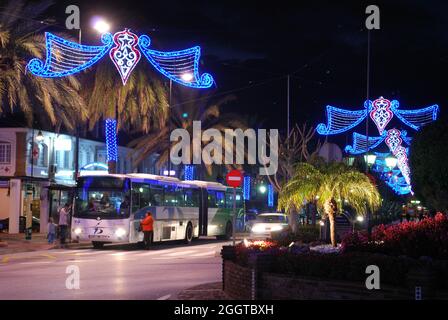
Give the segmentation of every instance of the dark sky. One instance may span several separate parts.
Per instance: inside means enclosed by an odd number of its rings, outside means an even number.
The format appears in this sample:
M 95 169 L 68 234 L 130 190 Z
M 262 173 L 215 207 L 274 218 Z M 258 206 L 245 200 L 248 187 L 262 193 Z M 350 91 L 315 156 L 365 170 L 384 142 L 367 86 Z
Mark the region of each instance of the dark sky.
M 325 120 L 325 108 L 327 104 L 353 109 L 360 109 L 366 96 L 366 77 L 367 33 L 364 26 L 366 5 L 378 4 L 381 14 L 381 30 L 371 31 L 371 98 L 382 96 L 400 101 L 402 108 L 422 107 L 438 102 L 443 113 L 447 104 L 448 38 L 448 6 L 446 1 L 376 1 L 372 2 L 356 1 L 232 1 L 188 1 L 182 0 L 134 1 L 72 0 L 57 2 L 51 12 L 60 24 L 64 25 L 66 4 L 78 4 L 81 10 L 84 44 L 98 44 L 99 40 L 94 32 L 89 31 L 89 20 L 94 15 L 102 15 L 112 22 L 114 32 L 128 27 L 138 34 L 148 34 L 152 39 L 154 48 L 164 50 L 182 49 L 197 44 L 202 46 L 202 70 L 213 74 L 217 84 L 214 94 L 235 90 L 238 100 L 225 109 L 257 117 L 258 121 L 264 120 L 263 127 L 284 129 L 286 125 L 286 74 L 291 73 L 291 111 L 292 123 L 308 121 L 312 126 Z

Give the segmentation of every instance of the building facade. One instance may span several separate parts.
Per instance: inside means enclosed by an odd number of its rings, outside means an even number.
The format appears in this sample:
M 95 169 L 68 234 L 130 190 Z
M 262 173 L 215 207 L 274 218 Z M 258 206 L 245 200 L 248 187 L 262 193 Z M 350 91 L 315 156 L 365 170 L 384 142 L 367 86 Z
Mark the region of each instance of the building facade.
M 75 162 L 76 140 L 74 136 L 27 128 L 0 128 L 0 220 L 9 218 L 9 233 L 19 233 L 20 229 L 20 217 L 31 214 L 40 220 L 40 232 L 46 232 L 47 222 L 50 216 L 56 217 L 59 208 L 72 199 L 73 189 L 75 185 Z M 79 174 L 100 170 L 107 170 L 106 147 L 104 142 L 85 139 L 79 139 Z M 141 172 L 155 174 L 159 173 L 155 165 L 156 156 L 149 157 L 140 163 L 137 168 L 132 165 L 131 149 L 119 146 L 118 151 L 117 173 Z

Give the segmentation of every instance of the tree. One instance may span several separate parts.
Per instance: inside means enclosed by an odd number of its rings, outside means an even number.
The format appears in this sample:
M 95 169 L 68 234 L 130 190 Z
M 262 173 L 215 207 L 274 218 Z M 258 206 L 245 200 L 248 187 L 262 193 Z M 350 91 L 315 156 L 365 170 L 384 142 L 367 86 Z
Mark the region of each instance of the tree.
M 446 212 L 448 209 L 448 172 L 446 169 L 446 165 L 448 157 L 448 131 L 446 130 L 448 123 L 447 119 L 441 119 L 424 127 L 414 136 L 410 149 L 410 162 L 409 160 L 411 174 L 412 188 L 418 198 L 421 198 L 428 207 L 432 209 Z
M 124 86 L 114 67 L 108 60 L 107 63 L 103 63 L 99 64 L 94 75 L 94 79 L 90 79 L 86 74 L 84 78 L 86 100 L 88 101 L 89 121 L 89 129 L 92 130 L 97 122 L 103 119 L 111 119 L 105 122 L 106 131 L 109 132 L 123 130 L 134 133 L 139 132 L 148 133 L 153 127 L 160 128 L 165 123 L 168 113 L 168 102 L 166 90 L 162 83 L 145 68 L 138 68 L 133 72 Z M 113 154 L 117 150 L 116 139 L 107 144 L 108 153 Z M 108 159 L 109 172 L 116 173 L 116 159 Z
M 320 147 L 320 142 L 318 142 L 315 151 L 310 154 L 309 150 L 311 141 L 315 133 L 314 127 L 307 127 L 306 122 L 300 127 L 297 125 L 291 130 L 289 136 L 285 135 L 279 144 L 278 171 L 273 175 L 268 177 L 269 182 L 272 184 L 277 194 L 281 194 L 288 181 L 294 174 L 295 163 L 306 161 L 317 153 Z M 290 207 L 288 211 L 290 217 L 289 222 L 294 233 L 297 229 L 297 208 Z
M 171 131 L 177 128 L 182 128 L 188 131 L 191 137 L 193 137 L 193 121 L 201 121 L 201 131 L 213 128 L 219 130 L 224 138 L 225 129 L 235 129 L 240 128 L 244 130 L 247 127 L 244 121 L 240 119 L 235 115 L 230 113 L 223 114 L 221 111 L 222 106 L 236 98 L 232 94 L 218 100 L 212 99 L 210 95 L 190 89 L 184 89 L 175 97 L 178 102 L 174 101 L 168 118 L 164 124 L 160 127 L 154 127 L 149 133 L 138 138 L 132 141 L 129 146 L 135 148 L 135 164 L 139 163 L 149 155 L 154 153 L 158 153 L 159 157 L 156 164 L 158 168 L 169 161 L 170 147 L 176 144 L 170 142 Z M 201 163 L 202 171 L 211 175 L 213 166 Z M 221 141 L 223 155 L 223 159 L 226 151 L 230 152 L 230 147 Z M 207 145 L 211 141 L 202 141 L 202 148 Z M 194 139 L 191 139 L 191 143 L 190 150 L 193 150 L 192 144 Z M 191 151 L 191 162 L 193 156 Z M 235 153 L 235 148 L 232 147 Z
M 25 5 L 24 1 L 13 0 L 9 2 L 0 13 L 0 113 L 13 113 L 19 111 L 23 112 L 28 124 L 32 125 L 34 117 L 38 116 L 42 123 L 49 122 L 53 125 L 58 125 L 64 124 L 66 128 L 70 130 L 74 129 L 73 124 L 86 119 L 87 113 L 84 101 L 79 94 L 80 84 L 76 78 L 69 77 L 54 79 L 37 77 L 26 73 L 26 65 L 30 59 L 36 57 L 41 59 L 45 58 L 45 39 L 41 32 L 52 21 L 38 19 L 52 3 L 45 1 Z
M 345 202 L 360 214 L 365 212 L 366 208 L 374 210 L 381 204 L 381 198 L 376 188 L 365 174 L 354 170 L 342 163 L 329 163 L 319 162 L 316 166 L 309 163 L 298 163 L 295 169 L 295 173 L 291 180 L 287 183 L 279 197 L 278 208 L 287 210 L 293 206 L 299 208 L 306 202 L 317 200 L 317 205 L 322 208 L 325 215 L 329 218 L 331 243 L 336 247 L 335 228 L 335 218 Z

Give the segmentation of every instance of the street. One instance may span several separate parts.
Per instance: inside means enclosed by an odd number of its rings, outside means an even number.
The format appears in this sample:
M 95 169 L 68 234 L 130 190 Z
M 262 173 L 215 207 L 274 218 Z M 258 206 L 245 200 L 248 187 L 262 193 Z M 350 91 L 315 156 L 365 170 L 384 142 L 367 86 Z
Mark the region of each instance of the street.
M 205 239 L 199 239 L 190 245 L 186 245 L 178 242 L 155 244 L 153 250 L 146 251 L 131 245 L 106 245 L 102 251 L 89 248 L 79 249 L 59 249 L 0 255 L 0 299 L 154 299 L 176 299 L 176 295 L 182 290 L 204 283 L 221 281 L 221 264 L 220 251 L 222 246 L 229 242 Z M 80 289 L 66 289 L 66 279 L 71 275 L 66 273 L 67 267 L 74 265 L 79 267 Z

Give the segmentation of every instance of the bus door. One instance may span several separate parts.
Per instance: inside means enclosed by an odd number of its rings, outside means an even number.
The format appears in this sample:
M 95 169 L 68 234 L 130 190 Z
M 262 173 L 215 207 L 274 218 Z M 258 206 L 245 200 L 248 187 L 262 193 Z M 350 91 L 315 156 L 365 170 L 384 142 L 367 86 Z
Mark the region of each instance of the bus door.
M 208 198 L 207 189 L 205 188 L 199 188 L 200 192 L 199 196 L 200 200 L 199 207 L 199 236 L 207 236 L 208 216 Z

